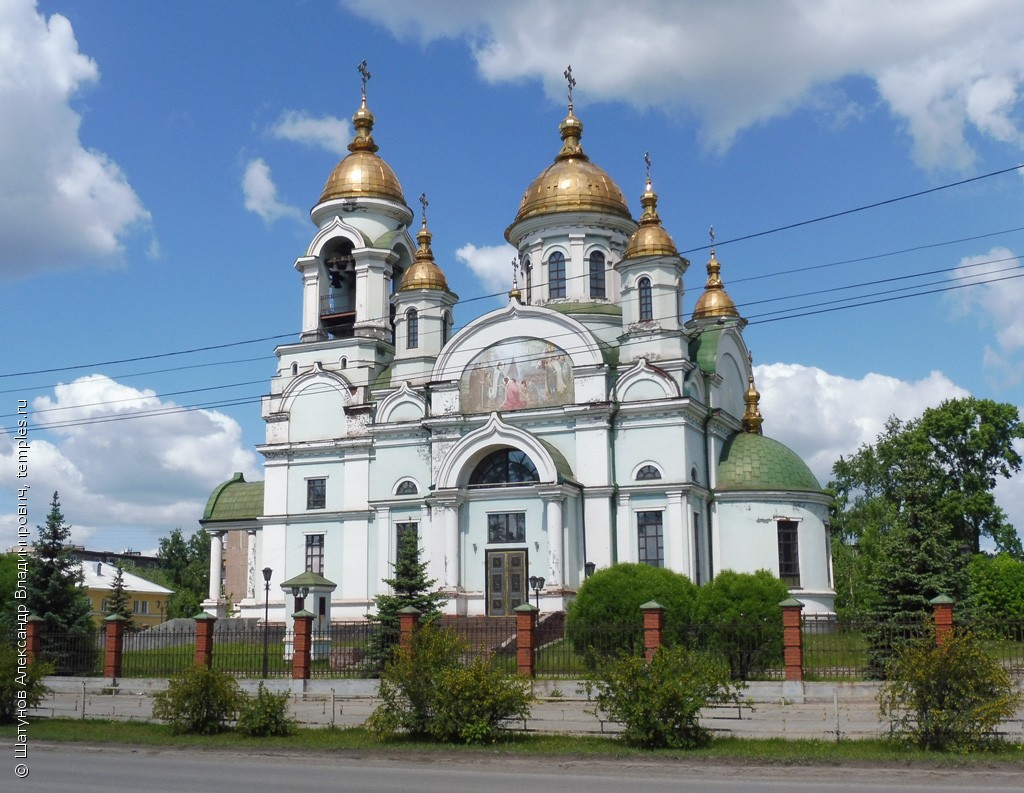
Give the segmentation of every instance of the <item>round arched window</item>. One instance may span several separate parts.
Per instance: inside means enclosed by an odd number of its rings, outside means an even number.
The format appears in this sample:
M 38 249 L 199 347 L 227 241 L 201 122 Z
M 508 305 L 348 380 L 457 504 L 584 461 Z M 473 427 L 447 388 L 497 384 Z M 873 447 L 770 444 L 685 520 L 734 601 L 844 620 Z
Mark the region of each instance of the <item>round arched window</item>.
M 469 486 L 489 486 L 513 484 L 513 485 L 534 483 L 539 481 L 539 474 L 533 462 L 525 452 L 512 448 L 502 448 L 486 456 L 475 468 L 470 478 Z

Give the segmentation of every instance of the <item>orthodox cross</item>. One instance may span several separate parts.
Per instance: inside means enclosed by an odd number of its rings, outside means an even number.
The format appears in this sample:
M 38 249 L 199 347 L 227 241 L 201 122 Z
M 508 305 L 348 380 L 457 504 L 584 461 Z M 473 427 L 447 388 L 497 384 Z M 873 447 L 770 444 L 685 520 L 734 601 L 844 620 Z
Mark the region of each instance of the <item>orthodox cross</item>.
M 422 220 L 424 227 L 426 224 L 426 209 L 429 203 L 429 202 L 424 191 L 419 198 L 419 202 L 421 203 L 422 211 Z
M 367 62 L 364 58 L 358 66 L 357 69 L 361 75 L 362 87 L 362 97 L 364 101 L 366 98 L 366 86 L 368 81 L 372 76 L 367 67 Z
M 711 244 L 712 250 L 714 246 L 715 234 L 715 233 L 713 225 L 709 227 L 709 235 L 711 240 Z
M 649 184 L 650 178 L 651 160 L 649 155 L 649 151 L 645 151 L 644 158 L 645 163 L 646 167 L 646 179 Z
M 519 269 L 519 263 L 518 258 L 513 258 L 511 262 L 513 273 L 513 291 L 518 293 L 518 282 L 517 278 Z
M 570 64 L 562 75 L 567 79 L 568 91 L 568 99 L 570 110 L 573 105 L 573 97 L 572 99 L 573 90 L 576 85 L 576 81 L 572 74 L 572 68 Z

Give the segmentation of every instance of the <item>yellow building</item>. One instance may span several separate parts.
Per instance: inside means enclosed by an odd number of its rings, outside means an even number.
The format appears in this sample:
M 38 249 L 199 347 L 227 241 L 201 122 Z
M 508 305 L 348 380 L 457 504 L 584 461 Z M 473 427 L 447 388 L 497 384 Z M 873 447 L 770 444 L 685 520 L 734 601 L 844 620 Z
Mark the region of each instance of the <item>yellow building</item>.
M 124 570 L 123 575 L 123 583 L 133 607 L 133 619 L 137 627 L 144 628 L 160 624 L 166 617 L 168 599 L 173 591 Z M 95 624 L 101 625 L 107 614 L 107 608 L 117 572 L 116 567 L 108 563 L 91 561 L 82 563 L 83 575 L 83 585 L 91 601 L 92 609 L 91 615 Z

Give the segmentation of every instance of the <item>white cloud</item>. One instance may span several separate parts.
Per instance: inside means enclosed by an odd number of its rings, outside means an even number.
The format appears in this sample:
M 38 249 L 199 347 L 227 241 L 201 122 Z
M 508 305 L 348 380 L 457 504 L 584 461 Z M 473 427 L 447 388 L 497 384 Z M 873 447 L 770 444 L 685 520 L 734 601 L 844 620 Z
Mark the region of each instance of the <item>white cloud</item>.
M 174 412 L 175 404 L 148 391 L 125 386 L 103 375 L 89 375 L 55 387 L 53 395 L 34 400 L 29 413 L 29 478 L 0 482 L 0 501 L 14 505 L 16 485 L 30 484 L 31 526 L 43 523 L 51 494 L 58 490 L 75 543 L 95 540 L 111 551 L 130 545 L 137 549 L 155 548 L 157 539 L 179 525 L 188 533 L 195 529 L 212 488 L 239 470 L 250 480 L 262 478 L 254 453 L 243 446 L 241 428 L 234 420 L 214 410 Z M 13 471 L 17 451 L 10 435 L 0 434 L 0 468 Z M 7 548 L 15 541 L 15 515 L 0 513 L 0 547 Z M 127 418 L 134 413 L 157 410 L 172 411 L 143 418 Z
M 315 118 L 302 111 L 286 111 L 271 128 L 270 132 L 275 138 L 293 141 L 310 146 L 322 148 L 333 153 L 344 154 L 351 138 L 349 124 L 345 120 L 332 116 Z
M 984 349 L 984 360 L 987 367 L 1000 372 L 1011 380 L 1019 380 L 1024 359 L 1024 286 L 1024 268 L 1012 250 L 1003 247 L 994 247 L 986 254 L 963 258 L 950 277 L 959 283 L 976 284 L 950 293 L 956 316 L 975 318 L 980 325 L 994 333 L 995 344 Z
M 489 291 L 502 292 L 510 290 L 512 285 L 512 260 L 516 258 L 516 249 L 509 244 L 479 247 L 469 243 L 456 250 L 456 258 L 466 265 Z
M 246 167 L 242 182 L 245 208 L 259 215 L 265 222 L 270 223 L 283 218 L 290 218 L 300 222 L 304 219 L 300 209 L 280 201 L 277 196 L 277 189 L 272 179 L 270 169 L 263 159 L 257 158 L 249 161 Z
M 724 150 L 742 130 L 815 102 L 815 93 L 848 77 L 869 77 L 893 114 L 906 125 L 918 164 L 931 168 L 967 168 L 976 156 L 965 134 L 970 130 L 1003 141 L 1023 143 L 1013 115 L 1024 78 L 1024 18 L 1017 0 L 936 0 L 923 4 L 892 0 L 793 0 L 781 11 L 778 4 L 731 0 L 639 0 L 625 5 L 617 0 L 523 0 L 507 3 L 446 2 L 343 0 L 352 11 L 386 26 L 395 36 L 427 42 L 444 37 L 466 39 L 483 77 L 493 82 L 538 78 L 551 99 L 562 100 L 566 91 L 561 75 L 567 63 L 573 64 L 580 98 L 625 101 L 641 108 L 683 109 L 697 115 L 706 144 Z M 832 101 L 838 113 L 851 115 L 850 102 Z
M 0 107 L 4 108 L 0 134 L 0 212 L 5 230 L 0 236 L 0 276 L 23 276 L 41 270 L 75 267 L 87 263 L 115 263 L 120 260 L 124 239 L 134 227 L 147 224 L 150 217 L 117 164 L 102 152 L 84 147 L 79 138 L 80 117 L 68 104 L 82 86 L 99 81 L 97 63 L 80 53 L 69 20 L 56 14 L 47 19 L 37 11 L 33 0 L 6 0 L 0 4 Z
M 937 405 L 946 399 L 970 396 L 941 372 L 933 372 L 922 380 L 911 382 L 876 373 L 869 373 L 857 380 L 837 376 L 820 369 L 796 364 L 775 363 L 755 366 L 756 385 L 761 394 L 761 410 L 765 420 L 763 432 L 795 450 L 809 465 L 823 485 L 831 479 L 831 466 L 842 456 L 854 453 L 863 444 L 873 443 L 891 414 L 906 421 L 915 418 L 927 407 Z

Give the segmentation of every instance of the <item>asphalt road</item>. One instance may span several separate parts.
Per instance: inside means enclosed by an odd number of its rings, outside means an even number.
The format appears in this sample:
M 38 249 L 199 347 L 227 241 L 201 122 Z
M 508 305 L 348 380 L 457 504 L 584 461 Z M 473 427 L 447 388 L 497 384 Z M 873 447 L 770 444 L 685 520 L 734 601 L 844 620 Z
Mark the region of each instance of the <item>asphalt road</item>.
M 358 753 L 316 754 L 189 750 L 173 748 L 85 747 L 66 744 L 31 745 L 26 778 L 16 778 L 12 745 L 3 746 L 4 761 L 0 768 L 0 791 L 7 793 L 195 793 L 206 790 L 215 793 L 319 793 L 341 791 L 352 793 L 597 793 L 637 789 L 649 792 L 770 793 L 777 791 L 848 793 L 982 791 L 1022 793 L 1020 769 L 986 770 L 898 768 L 756 767 L 745 765 L 717 765 L 661 760 L 573 760 L 470 753 Z

